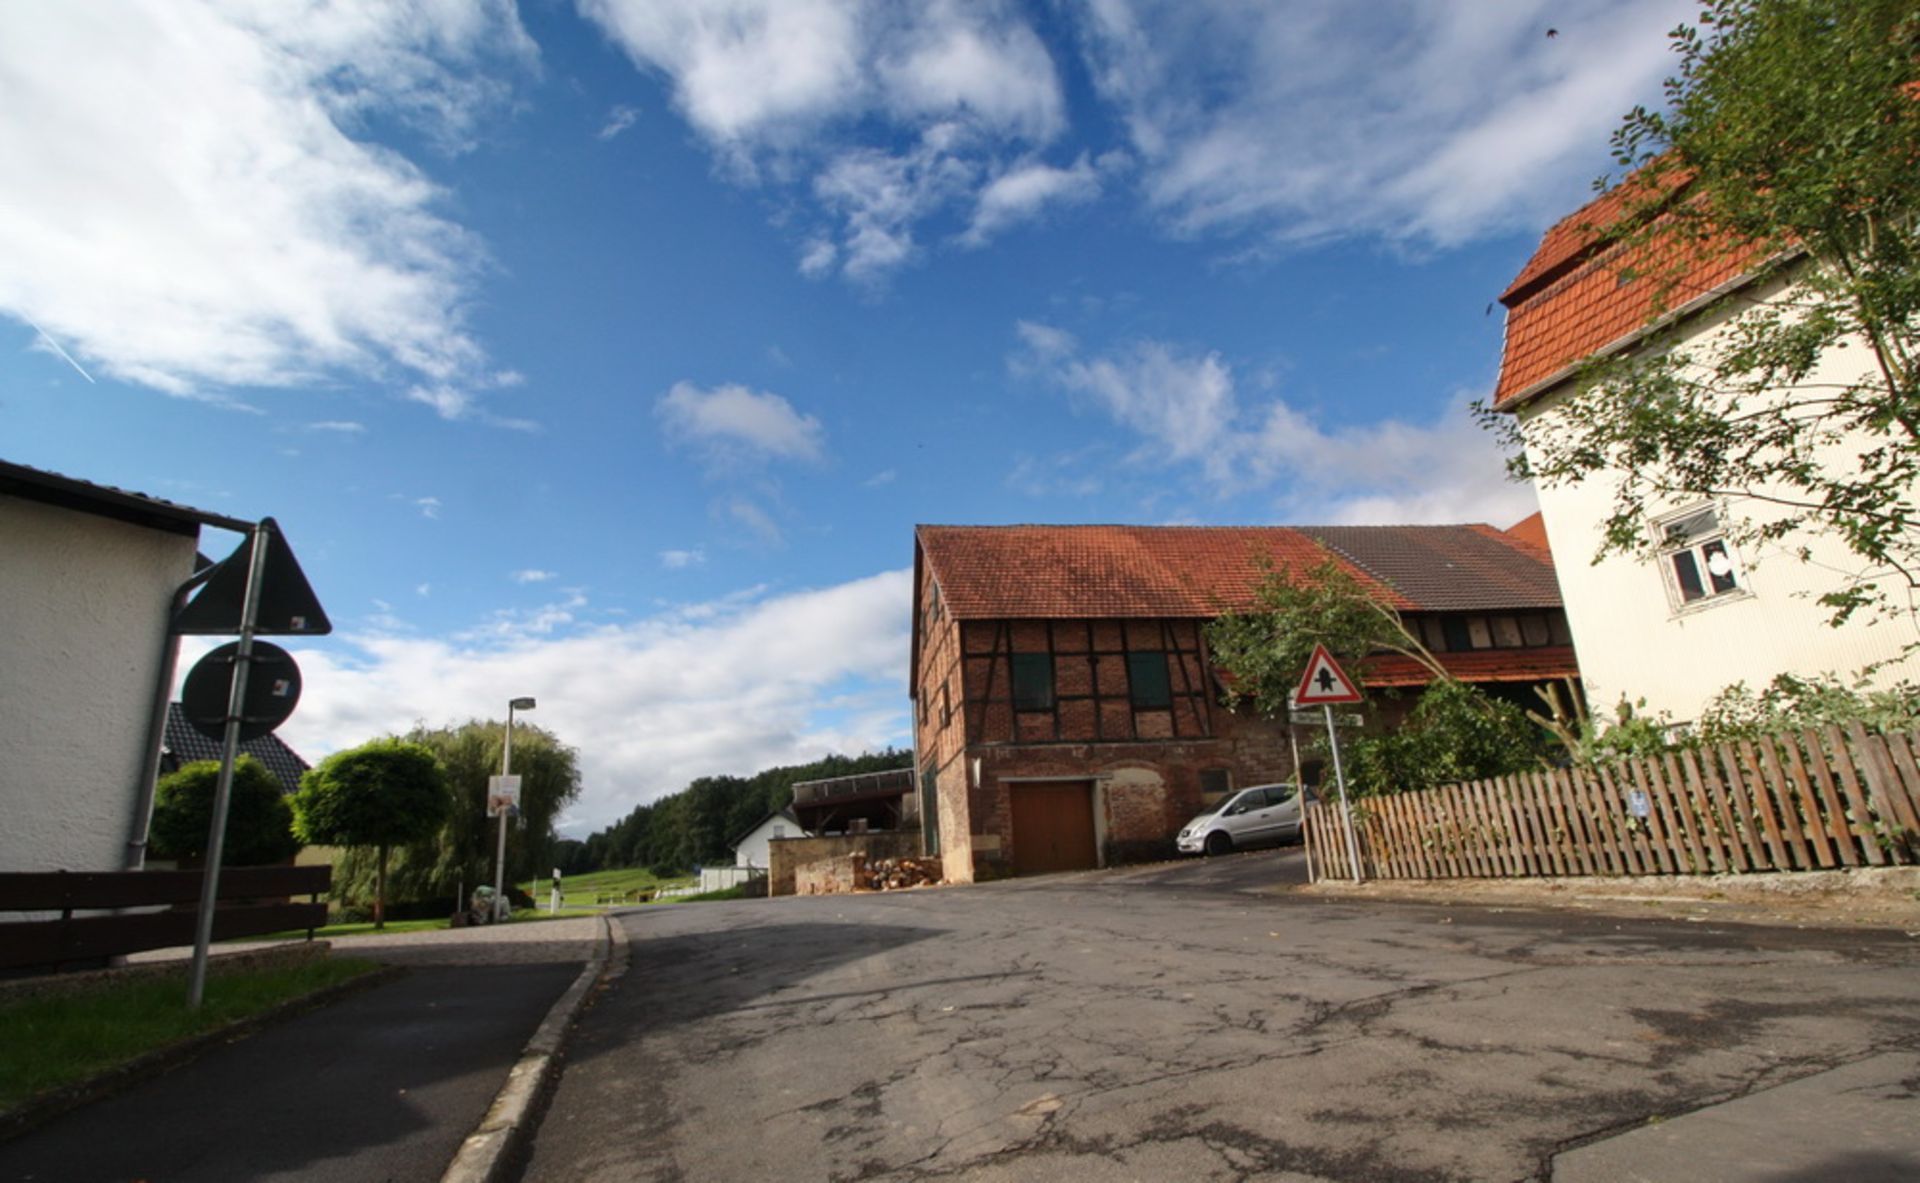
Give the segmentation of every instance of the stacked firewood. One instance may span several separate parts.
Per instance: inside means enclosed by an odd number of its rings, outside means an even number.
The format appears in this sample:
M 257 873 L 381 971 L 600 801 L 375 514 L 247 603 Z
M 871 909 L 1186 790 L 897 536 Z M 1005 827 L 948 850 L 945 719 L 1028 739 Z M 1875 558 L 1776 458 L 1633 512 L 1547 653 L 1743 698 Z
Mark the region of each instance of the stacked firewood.
M 942 861 L 937 858 L 918 858 L 905 857 L 874 860 L 866 866 L 865 887 L 870 890 L 886 891 L 939 883 L 943 875 Z

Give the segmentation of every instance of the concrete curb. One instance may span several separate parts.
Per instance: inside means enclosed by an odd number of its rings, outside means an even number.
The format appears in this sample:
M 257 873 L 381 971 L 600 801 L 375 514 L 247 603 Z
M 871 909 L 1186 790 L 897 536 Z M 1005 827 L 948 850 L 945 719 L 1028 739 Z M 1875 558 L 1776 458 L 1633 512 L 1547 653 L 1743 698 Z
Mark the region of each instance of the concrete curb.
M 214 1046 L 247 1036 L 268 1026 L 404 975 L 404 968 L 386 965 L 356 977 L 282 1002 L 250 1016 L 170 1044 L 121 1063 L 89 1079 L 36 1096 L 0 1114 L 0 1144 L 21 1136 L 72 1110 L 105 1099 L 187 1063 Z M 184 971 L 183 965 L 174 967 L 176 973 Z
M 442 1177 L 441 1183 L 501 1183 L 512 1178 L 544 1115 L 546 1103 L 559 1074 L 561 1053 L 571 1028 L 599 983 L 615 981 L 626 971 L 629 943 L 624 926 L 615 922 L 616 913 L 602 913 L 603 933 L 590 960 L 566 992 L 557 1000 L 534 1033 L 482 1121 L 465 1140 Z

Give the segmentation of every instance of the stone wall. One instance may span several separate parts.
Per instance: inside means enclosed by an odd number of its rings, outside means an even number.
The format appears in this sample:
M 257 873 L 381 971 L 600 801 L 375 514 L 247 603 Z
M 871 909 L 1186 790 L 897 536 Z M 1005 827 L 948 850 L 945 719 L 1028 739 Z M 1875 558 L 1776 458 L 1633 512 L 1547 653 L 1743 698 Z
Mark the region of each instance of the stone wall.
M 812 838 L 783 838 L 769 841 L 768 894 L 774 896 L 797 894 L 796 878 L 800 868 L 855 854 L 871 859 L 909 857 L 918 857 L 922 854 L 920 834 L 916 831 L 884 831 Z

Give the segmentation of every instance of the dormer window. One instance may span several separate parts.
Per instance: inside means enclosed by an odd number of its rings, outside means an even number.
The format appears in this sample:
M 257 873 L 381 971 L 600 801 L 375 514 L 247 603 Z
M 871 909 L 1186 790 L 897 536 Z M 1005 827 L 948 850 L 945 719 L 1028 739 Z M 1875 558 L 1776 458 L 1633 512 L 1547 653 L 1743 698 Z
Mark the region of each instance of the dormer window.
M 1683 608 L 1741 591 L 1743 582 L 1735 556 L 1728 544 L 1715 508 L 1707 506 L 1694 508 L 1662 520 L 1655 525 L 1670 593 L 1676 608 Z

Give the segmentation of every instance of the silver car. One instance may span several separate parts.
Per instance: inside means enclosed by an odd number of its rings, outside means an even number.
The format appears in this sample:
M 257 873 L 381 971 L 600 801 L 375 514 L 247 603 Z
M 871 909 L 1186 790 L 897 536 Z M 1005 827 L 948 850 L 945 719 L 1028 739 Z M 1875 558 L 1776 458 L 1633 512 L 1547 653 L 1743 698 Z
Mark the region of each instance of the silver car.
M 1177 838 L 1177 848 L 1181 853 L 1219 855 L 1244 847 L 1283 842 L 1298 837 L 1302 827 L 1302 795 L 1297 784 L 1270 784 L 1251 787 L 1236 792 L 1217 807 L 1196 817 L 1181 830 Z

